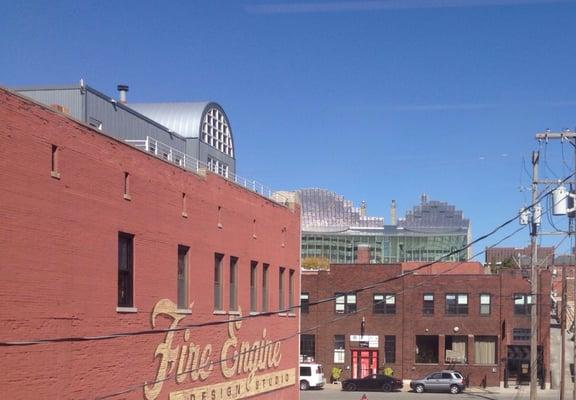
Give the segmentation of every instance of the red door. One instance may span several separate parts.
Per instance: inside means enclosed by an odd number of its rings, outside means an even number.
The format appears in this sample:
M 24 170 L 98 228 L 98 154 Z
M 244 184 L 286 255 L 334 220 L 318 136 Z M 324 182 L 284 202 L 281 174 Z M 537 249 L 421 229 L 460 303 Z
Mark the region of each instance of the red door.
M 378 350 L 352 350 L 352 378 L 356 379 L 365 377 L 371 374 L 377 374 L 378 358 Z

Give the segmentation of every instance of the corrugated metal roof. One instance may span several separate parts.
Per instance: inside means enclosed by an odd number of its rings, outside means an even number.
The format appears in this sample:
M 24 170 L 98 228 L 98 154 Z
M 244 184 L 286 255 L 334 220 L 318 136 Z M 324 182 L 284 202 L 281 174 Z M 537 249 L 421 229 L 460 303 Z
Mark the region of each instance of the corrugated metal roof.
M 130 103 L 126 104 L 138 112 L 168 128 L 182 136 L 189 138 L 198 138 L 199 136 L 203 114 L 208 109 L 214 107 L 221 109 L 216 103 L 208 102 L 186 102 L 184 103 L 140 103 L 134 104 Z

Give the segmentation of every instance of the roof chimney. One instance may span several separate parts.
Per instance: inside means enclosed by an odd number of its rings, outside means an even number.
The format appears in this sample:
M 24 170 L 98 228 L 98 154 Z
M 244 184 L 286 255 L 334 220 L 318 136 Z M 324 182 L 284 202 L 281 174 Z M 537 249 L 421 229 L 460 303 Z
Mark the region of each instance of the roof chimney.
M 390 213 L 391 225 L 395 225 L 397 224 L 396 213 L 396 201 L 394 200 L 392 200 L 391 204 Z
M 370 262 L 370 245 L 368 244 L 359 244 L 357 245 L 356 258 L 356 263 L 359 264 L 369 264 Z
M 119 93 L 119 101 L 121 104 L 125 104 L 127 102 L 126 97 L 126 93 L 128 92 L 129 88 L 129 86 L 128 85 L 120 84 L 116 86 Z
M 361 201 L 360 210 L 360 217 L 365 217 L 366 215 L 366 203 L 363 199 L 363 201 Z
M 421 201 L 422 205 L 426 204 L 428 201 L 428 197 L 426 193 L 422 193 L 421 197 Z

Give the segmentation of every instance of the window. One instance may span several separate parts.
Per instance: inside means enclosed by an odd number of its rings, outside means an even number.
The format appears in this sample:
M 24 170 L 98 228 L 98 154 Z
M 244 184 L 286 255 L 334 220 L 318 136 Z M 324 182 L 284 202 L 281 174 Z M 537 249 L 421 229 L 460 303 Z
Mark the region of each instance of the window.
M 209 156 L 208 155 L 207 161 L 207 165 L 209 170 L 222 176 L 227 177 L 228 177 L 228 172 L 229 170 L 228 165 L 220 161 Z
M 527 341 L 530 340 L 531 336 L 531 330 L 526 328 L 513 328 L 513 340 L 523 341 Z
M 186 309 L 189 307 L 188 296 L 188 255 L 189 247 L 180 245 L 178 247 L 178 254 L 177 277 L 177 297 L 178 305 L 177 305 L 179 309 Z
M 392 364 L 396 362 L 396 357 L 395 359 L 396 351 L 396 336 L 388 336 L 388 335 L 383 338 L 385 339 L 384 344 L 385 359 L 385 363 Z
M 257 267 L 258 263 L 255 261 L 251 261 L 250 276 L 250 312 L 257 312 Z
M 396 314 L 395 294 L 373 294 L 373 313 L 380 314 Z
M 99 130 L 102 130 L 103 126 L 102 122 L 92 117 L 89 117 L 88 122 L 90 126 L 94 127 Z
M 238 300 L 237 293 L 238 295 L 237 281 L 238 277 L 237 270 L 237 266 L 238 258 L 231 256 L 230 259 L 230 269 L 229 284 L 230 282 L 229 291 L 229 309 L 232 311 L 238 311 Z
M 497 340 L 497 336 L 474 336 L 474 360 L 475 364 L 496 364 L 497 356 L 496 352 L 497 346 L 496 347 Z
M 446 314 L 450 314 L 459 315 L 468 314 L 468 294 L 446 294 Z
M 309 334 L 302 334 L 300 338 L 300 349 L 301 355 L 305 357 L 303 358 L 309 357 L 314 358 L 315 356 L 315 335 Z
M 528 294 L 514 294 L 514 313 L 517 315 L 530 315 L 531 312 L 532 296 Z
M 439 337 L 436 335 L 416 335 L 416 363 L 425 363 L 438 364 L 439 356 L 438 358 Z
M 279 299 L 279 310 L 284 310 L 285 308 L 285 303 L 284 286 L 284 282 L 285 268 L 280 267 L 279 272 L 279 286 L 278 284 L 279 292 L 278 291 Z
M 445 335 L 445 362 L 449 364 L 463 364 L 467 362 L 467 336 L 457 336 Z
M 334 363 L 339 364 L 341 364 L 345 362 L 345 335 L 334 335 Z
M 269 264 L 263 264 L 262 286 L 262 310 L 263 312 L 267 312 L 269 311 L 268 304 L 268 280 Z
M 202 141 L 206 143 L 231 157 L 234 156 L 233 146 L 231 132 L 228 121 L 223 112 L 218 109 L 213 107 L 206 112 L 203 119 L 202 128 L 202 136 L 201 134 Z
M 289 270 L 289 285 L 288 304 L 290 312 L 293 313 L 294 311 L 294 283 L 295 285 L 294 278 L 294 270 Z
M 335 302 L 335 313 L 352 313 L 356 312 L 357 307 L 356 306 L 356 293 L 348 294 L 336 293 L 335 296 L 337 296 Z
M 430 315 L 434 314 L 434 294 L 430 293 L 426 293 L 424 294 L 423 295 L 423 304 L 422 313 L 426 315 Z
M 118 307 L 133 307 L 133 256 L 134 236 L 128 233 L 120 232 L 118 234 Z
M 309 293 L 302 293 L 300 296 L 300 301 L 301 313 L 309 313 Z
M 480 294 L 480 315 L 490 315 L 491 311 L 491 295 L 489 294 Z
M 222 310 L 223 305 L 222 302 L 222 263 L 224 255 L 215 253 L 214 272 L 214 310 Z

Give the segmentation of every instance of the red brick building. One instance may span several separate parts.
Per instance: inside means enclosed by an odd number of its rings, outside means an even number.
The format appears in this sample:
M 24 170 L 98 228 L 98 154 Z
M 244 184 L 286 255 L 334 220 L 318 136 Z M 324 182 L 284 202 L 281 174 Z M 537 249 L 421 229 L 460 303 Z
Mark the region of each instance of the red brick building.
M 245 189 L 212 173 L 192 173 L 112 138 L 65 115 L 0 88 L 0 217 L 2 221 L 0 277 L 0 383 L 2 399 L 193 399 L 243 397 L 286 399 L 297 398 L 298 315 L 290 312 L 260 317 L 262 311 L 283 310 L 296 302 L 299 291 L 299 205 L 283 205 Z M 21 342 L 69 337 L 81 339 L 25 345 Z M 96 340 L 88 338 L 126 332 L 127 336 Z M 230 318 L 249 315 L 254 317 L 234 324 L 225 322 Z M 220 325 L 190 326 L 221 321 Z
M 302 323 L 301 354 L 324 364 L 329 376 L 332 368 L 342 368 L 344 378 L 359 377 L 390 367 L 394 370 L 394 375 L 403 379 L 420 378 L 430 372 L 454 367 L 469 378 L 470 384 L 496 386 L 505 380 L 506 373 L 513 382 L 528 378 L 530 326 L 530 285 L 519 271 L 504 272 L 498 275 L 478 274 L 450 274 L 444 275 L 414 274 L 379 285 L 402 272 L 402 264 L 377 265 L 332 265 L 329 271 L 304 272 L 302 278 Z M 549 358 L 550 273 L 544 270 L 541 274 L 542 300 L 539 305 L 540 316 L 539 337 L 541 366 L 548 372 Z M 336 296 L 336 300 L 315 305 L 314 301 Z M 368 285 L 378 285 L 366 290 L 354 293 L 353 291 Z
M 505 247 L 494 247 L 486 248 L 485 255 L 485 259 L 486 263 L 492 266 L 496 266 L 499 264 L 512 259 L 513 263 L 522 267 L 530 267 L 531 247 L 527 246 L 523 248 Z M 546 247 L 538 246 L 537 252 L 537 257 L 541 266 L 549 266 L 553 264 L 554 260 L 554 247 Z

